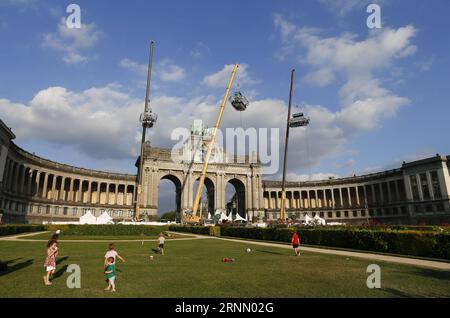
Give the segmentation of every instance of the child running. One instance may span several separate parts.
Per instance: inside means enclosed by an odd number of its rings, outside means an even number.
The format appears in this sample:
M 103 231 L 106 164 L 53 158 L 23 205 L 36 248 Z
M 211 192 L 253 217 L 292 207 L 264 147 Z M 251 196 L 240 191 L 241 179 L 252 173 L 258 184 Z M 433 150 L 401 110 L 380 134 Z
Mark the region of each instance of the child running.
M 293 245 L 295 255 L 298 256 L 300 255 L 299 247 L 300 243 L 299 237 L 297 231 L 294 231 L 292 238 L 292 247 Z
M 51 275 L 54 275 L 56 268 L 56 257 L 58 253 L 58 251 L 57 242 L 54 240 L 50 240 L 47 244 L 47 256 L 44 263 L 44 266 L 46 270 L 46 275 L 44 276 L 43 277 L 45 285 L 52 285 L 51 281 L 50 280 Z
M 116 257 L 120 259 L 123 263 L 125 263 L 125 259 L 121 257 L 115 249 L 115 247 L 114 243 L 110 243 L 107 251 L 104 257 L 105 257 L 104 265 L 106 266 L 108 261 L 108 258 L 112 257 L 113 259 L 113 264 L 115 264 L 116 258 Z
M 165 238 L 163 233 L 161 233 L 158 240 L 159 246 L 159 251 L 163 256 L 164 254 L 164 248 Z
M 113 257 L 108 257 L 106 260 L 106 265 L 104 273 L 105 273 L 105 277 L 108 283 L 108 287 L 104 289 L 107 291 L 116 292 L 115 285 L 115 279 L 116 273 L 114 259 Z

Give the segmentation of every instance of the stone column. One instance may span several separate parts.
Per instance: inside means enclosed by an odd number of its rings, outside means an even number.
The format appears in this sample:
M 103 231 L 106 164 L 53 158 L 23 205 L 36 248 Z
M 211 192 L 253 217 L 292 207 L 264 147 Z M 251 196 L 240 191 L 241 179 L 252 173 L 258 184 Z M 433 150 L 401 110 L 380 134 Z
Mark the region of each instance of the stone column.
M 27 178 L 27 187 L 26 194 L 30 196 L 32 195 L 32 190 L 33 178 L 34 170 L 33 170 L 30 168 Z
M 335 209 L 335 203 L 334 192 L 334 188 L 331 188 L 331 202 L 332 200 L 331 205 L 332 210 L 334 207 Z
M 91 191 L 92 181 L 90 180 L 86 181 L 88 182 L 87 199 L 87 202 L 89 205 L 92 204 Z
M 36 192 L 34 196 L 39 196 L 40 188 L 40 171 L 38 170 L 36 170 L 36 179 L 35 177 L 36 185 Z
M 74 194 L 73 190 L 74 184 L 74 179 L 72 178 L 70 178 L 69 193 L 67 199 L 68 201 L 72 201 L 73 203 L 74 199 Z
M 56 200 L 57 198 L 55 196 L 56 188 L 57 176 L 55 175 L 53 175 L 52 185 L 51 200 Z
M 351 192 L 351 187 L 349 187 L 347 188 L 348 196 L 348 203 L 349 207 L 352 207 Z
M 389 203 L 393 202 L 392 197 L 392 195 L 391 190 L 392 190 L 390 185 L 390 181 L 388 181 L 386 182 L 387 186 L 388 198 L 388 203 Z
M 342 188 L 339 188 L 338 191 L 339 191 L 340 203 L 340 207 L 343 207 L 343 199 Z
M 59 197 L 60 200 L 65 200 L 66 195 L 65 186 L 66 177 L 64 175 L 61 180 L 61 184 L 60 188 Z M 68 195 L 67 196 L 68 198 Z
M 42 192 L 42 198 L 47 199 L 47 192 L 48 188 L 47 190 L 48 184 L 48 173 L 44 172 L 45 173 L 44 178 L 44 180 Z
M 109 197 L 110 183 L 106 183 L 106 188 L 107 186 L 106 191 L 106 201 L 105 201 L 108 206 L 109 204 Z
M 424 200 L 422 188 L 422 182 L 420 176 L 420 174 L 416 174 L 416 177 L 418 189 L 419 197 L 420 201 L 423 201 Z
M 118 192 L 119 184 L 116 183 L 115 186 L 115 192 L 114 205 L 118 205 Z
M 24 194 L 25 189 L 25 176 L 26 170 L 25 166 L 20 166 L 19 171 L 20 178 L 18 187 L 18 191 L 20 194 Z
M 374 184 L 371 184 L 372 196 L 372 200 L 374 205 L 377 205 L 378 203 L 376 197 L 375 191 L 375 187 Z
M 379 183 L 380 195 L 380 200 L 383 205 L 385 202 L 385 200 L 383 192 L 383 183 Z
M 355 190 L 356 192 L 356 200 L 357 202 L 356 201 L 358 208 L 361 204 L 360 203 L 359 190 L 359 186 L 356 186 Z
M 431 200 L 434 200 L 435 199 L 433 186 L 432 185 L 431 176 L 429 171 L 427 171 L 426 174 L 428 185 L 430 196 Z

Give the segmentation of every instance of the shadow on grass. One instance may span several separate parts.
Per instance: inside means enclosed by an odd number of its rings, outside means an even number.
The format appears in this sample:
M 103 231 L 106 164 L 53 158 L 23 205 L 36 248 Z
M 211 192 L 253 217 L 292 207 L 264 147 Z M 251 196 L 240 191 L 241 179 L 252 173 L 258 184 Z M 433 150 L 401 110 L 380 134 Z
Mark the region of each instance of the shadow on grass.
M 18 263 L 15 264 L 7 267 L 6 271 L 4 271 L 0 272 L 0 276 L 8 275 L 9 274 L 16 271 L 23 269 L 32 265 L 34 260 L 32 259 L 28 259 L 28 260 Z M 9 264 L 10 264 L 22 258 L 17 258 L 19 259 L 15 259 L 4 262 L 4 263 Z
M 428 269 L 422 268 L 424 269 L 421 269 L 417 270 L 417 274 L 424 277 L 429 278 L 437 278 L 435 279 L 450 281 L 450 272 L 448 271 L 444 271 Z
M 402 298 L 416 298 L 421 297 L 421 296 L 408 293 L 392 288 L 381 288 L 380 290 L 388 293 L 395 297 Z
M 52 278 L 52 280 L 56 279 L 60 277 L 67 271 L 68 265 L 64 265 L 64 266 L 60 268 L 60 269 L 56 271 Z
M 269 254 L 282 255 L 288 255 L 285 253 L 278 252 L 263 250 L 254 250 L 257 252 L 265 253 Z
M 56 261 L 56 265 L 59 265 L 65 261 L 70 257 L 66 256 L 64 257 L 58 258 Z

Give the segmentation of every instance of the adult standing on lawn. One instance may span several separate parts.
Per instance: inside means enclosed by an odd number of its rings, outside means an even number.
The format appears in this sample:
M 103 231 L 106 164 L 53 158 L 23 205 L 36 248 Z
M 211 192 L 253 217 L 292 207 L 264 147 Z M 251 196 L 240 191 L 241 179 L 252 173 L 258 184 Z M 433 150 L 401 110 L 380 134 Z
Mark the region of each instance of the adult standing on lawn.
M 295 255 L 298 256 L 300 255 L 299 247 L 300 243 L 299 237 L 297 231 L 294 231 L 292 238 L 292 245 L 294 249 Z

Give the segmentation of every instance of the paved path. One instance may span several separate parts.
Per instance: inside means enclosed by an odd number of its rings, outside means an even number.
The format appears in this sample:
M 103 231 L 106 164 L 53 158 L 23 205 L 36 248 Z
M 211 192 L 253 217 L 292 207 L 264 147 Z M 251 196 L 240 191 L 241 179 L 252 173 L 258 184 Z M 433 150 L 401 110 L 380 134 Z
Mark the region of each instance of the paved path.
M 49 240 L 43 239 L 23 239 L 24 237 L 33 236 L 45 233 L 51 233 L 47 231 L 41 232 L 34 232 L 30 233 L 13 235 L 13 236 L 0 237 L 0 241 L 10 241 L 31 242 L 46 242 Z M 204 236 L 188 235 L 191 237 L 185 238 L 178 238 L 168 239 L 168 241 L 179 241 L 204 239 L 208 239 L 210 237 Z M 157 237 L 156 239 L 128 239 L 120 240 L 114 239 L 113 242 L 154 242 L 158 241 Z M 64 239 L 59 241 L 63 243 L 70 242 L 86 242 L 90 243 L 103 242 L 107 242 L 112 241 L 107 239 L 89 240 L 66 240 Z M 172 233 L 175 234 L 182 234 L 180 233 Z
M 450 263 L 435 261 L 412 258 L 397 256 L 386 255 L 370 253 L 371 252 L 357 252 L 324 248 L 320 248 L 301 246 L 301 250 L 304 252 L 308 252 L 328 254 L 347 257 L 351 257 L 374 260 L 375 261 L 381 261 L 416 266 L 450 271 Z M 253 241 L 238 239 L 218 237 L 214 237 L 215 239 L 228 241 L 248 244 L 288 249 L 293 249 L 290 245 L 279 243 L 274 243 Z M 203 237 L 200 235 L 193 235 L 196 237 Z M 184 234 L 188 236 L 192 234 Z
M 412 258 L 398 256 L 384 255 L 365 252 L 357 252 L 324 248 L 319 248 L 302 246 L 301 249 L 304 252 L 320 253 L 325 254 L 336 255 L 346 257 L 352 257 L 401 264 L 450 271 L 450 263 Z M 173 241 L 208 239 L 214 239 L 247 244 L 288 249 L 292 249 L 291 245 L 279 243 L 272 243 L 260 241 L 253 241 L 238 239 L 206 236 L 204 235 L 180 233 L 176 232 L 169 232 L 175 234 L 189 236 L 188 238 L 181 238 L 173 239 Z M 48 232 L 34 232 L 32 233 L 21 234 L 4 237 L 0 237 L 0 241 L 40 242 L 45 242 L 48 240 L 36 239 L 21 239 L 21 238 L 40 234 Z M 62 242 L 100 242 L 107 241 L 109 240 L 62 240 Z M 113 240 L 116 242 L 124 242 L 157 241 L 157 239 L 150 239 L 142 240 L 140 239 L 136 240 Z

